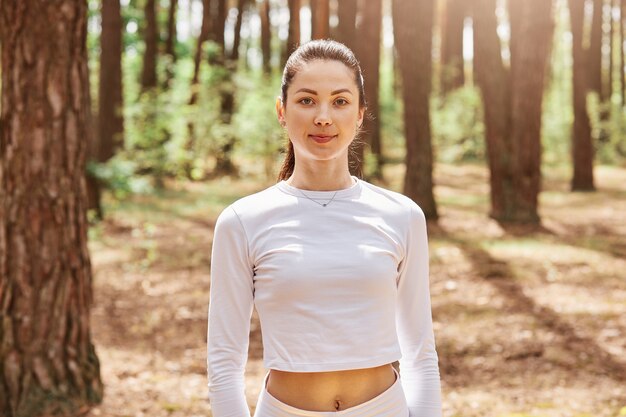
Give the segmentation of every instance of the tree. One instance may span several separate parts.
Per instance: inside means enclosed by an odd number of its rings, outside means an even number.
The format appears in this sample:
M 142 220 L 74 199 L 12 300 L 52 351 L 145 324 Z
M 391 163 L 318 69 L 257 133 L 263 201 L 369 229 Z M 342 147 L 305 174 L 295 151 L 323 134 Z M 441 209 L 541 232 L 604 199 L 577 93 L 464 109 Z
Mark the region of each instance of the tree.
M 87 147 L 93 132 L 90 113 L 89 76 L 87 64 L 87 2 L 66 0 L 43 2 L 35 0 L 3 0 L 0 4 L 0 41 L 2 45 L 2 109 L 0 115 L 0 306 L 2 318 L 0 357 L 0 415 L 6 417 L 75 416 L 101 401 L 103 393 L 98 360 L 91 340 L 89 311 L 92 301 L 92 276 L 87 240 L 85 168 Z
M 497 22 L 495 14 L 496 0 L 476 0 L 473 4 L 474 64 L 476 79 L 481 91 L 484 110 L 485 134 L 488 162 L 490 172 L 491 204 L 490 216 L 498 219 L 506 217 L 507 213 L 512 212 L 513 193 L 511 163 L 510 159 L 511 149 L 508 135 L 510 131 L 510 84 L 509 75 L 504 65 L 500 51 L 500 43 L 497 33 Z
M 97 132 L 88 152 L 89 159 L 102 163 L 107 161 L 114 156 L 117 150 L 123 146 L 124 125 L 122 89 L 122 24 L 120 3 L 116 1 L 104 1 L 101 8 L 102 24 L 102 29 L 100 37 L 100 45 L 101 55 L 99 73 L 100 80 L 98 97 L 99 103 L 98 107 Z M 90 209 L 95 209 L 98 218 L 102 220 L 103 216 L 100 199 L 100 185 L 95 178 L 88 176 L 87 180 Z
M 261 23 L 261 46 L 263 61 L 263 70 L 265 74 L 270 74 L 271 70 L 270 64 L 271 58 L 271 39 L 270 16 L 270 7 L 269 0 L 262 0 L 259 4 L 259 12 Z
M 538 223 L 539 219 L 537 212 L 537 202 L 540 185 L 540 141 L 541 111 L 545 73 L 553 26 L 551 13 L 552 3 L 541 0 L 531 0 L 510 3 L 511 29 L 511 69 L 507 68 L 502 60 L 500 40 L 497 33 L 496 0 L 477 0 L 473 3 L 475 64 L 476 78 L 482 94 L 485 118 L 487 154 L 490 173 L 491 199 L 490 217 L 502 222 Z
M 408 2 L 400 0 L 393 0 L 392 5 L 394 36 L 397 49 L 403 88 L 404 114 L 404 126 L 406 138 L 406 168 L 403 193 L 419 204 L 428 219 L 437 219 L 438 215 L 434 198 L 432 173 L 433 167 L 433 155 L 431 139 L 429 101 L 431 86 L 432 61 L 431 57 L 432 31 L 434 8 L 434 0 L 417 0 Z
M 593 11 L 589 47 L 587 50 L 588 68 L 588 85 L 590 90 L 599 93 L 601 102 L 605 100 L 602 79 L 602 69 L 603 55 L 602 51 L 603 37 L 603 0 L 590 0 L 593 5 Z
M 337 5 L 337 13 L 339 22 L 337 27 L 335 36 L 336 40 L 346 45 L 356 53 L 356 28 L 357 6 L 357 0 L 340 0 Z M 364 39 L 362 44 L 367 44 Z
M 544 0 L 527 0 L 523 2 L 509 2 L 511 21 L 511 141 L 514 197 L 515 199 L 512 220 L 527 223 L 539 223 L 538 198 L 541 186 L 541 135 L 542 103 L 546 71 L 554 27 L 552 16 L 552 3 Z
M 156 16 L 156 7 L 155 0 L 146 0 L 144 11 L 146 21 L 146 25 L 144 28 L 144 35 L 145 47 L 143 64 L 141 82 L 142 90 L 144 91 L 157 86 L 157 81 L 156 66 L 158 50 L 158 32 Z
M 464 72 L 463 43 L 464 20 L 467 13 L 467 0 L 445 0 L 443 4 L 441 32 L 441 74 L 440 78 L 441 88 L 441 92 L 445 94 L 455 89 L 463 86 L 465 81 Z
M 329 37 L 329 18 L 330 20 L 329 0 L 310 0 L 312 24 L 312 39 L 324 39 Z
M 218 53 L 214 55 L 209 55 L 209 63 L 213 65 L 222 65 L 224 61 L 225 45 L 225 24 L 227 12 L 227 0 L 203 0 L 203 4 L 207 9 L 207 15 L 209 18 L 209 39 L 217 44 L 218 48 Z
M 382 178 L 382 149 L 380 135 L 379 104 L 379 91 L 380 39 L 382 20 L 382 0 L 371 0 L 361 3 L 362 8 L 361 13 L 362 19 L 357 29 L 362 45 L 368 46 L 357 48 L 356 52 L 364 75 L 365 83 L 366 100 L 368 105 L 368 112 L 371 117 L 364 120 L 362 137 L 364 143 L 356 148 L 356 159 L 352 161 L 353 174 L 361 171 L 364 154 L 364 144 L 370 144 L 372 153 L 376 158 L 376 165 L 372 177 Z
M 167 31 L 167 37 L 165 41 L 165 55 L 169 60 L 166 69 L 166 76 L 164 82 L 164 86 L 167 87 L 174 75 L 174 65 L 177 59 L 175 47 L 177 37 L 176 34 L 176 12 L 178 4 L 178 0 L 170 0 L 170 6 L 168 10 Z M 108 3 L 105 0 L 104 3 Z
M 285 51 L 282 58 L 283 67 L 291 53 L 297 48 L 300 42 L 301 35 L 300 30 L 300 16 L 301 0 L 288 0 L 289 14 L 289 20 L 288 37 Z
M 239 58 L 239 48 L 241 40 L 241 29 L 243 20 L 243 16 L 248 0 L 237 0 L 237 18 L 234 31 L 234 37 L 233 46 L 231 51 L 230 58 L 232 61 L 237 62 Z
M 588 76 L 586 72 L 585 57 L 585 51 L 583 47 L 584 0 L 568 0 L 572 33 L 573 61 L 573 94 L 574 122 L 572 136 L 573 175 L 571 185 L 571 190 L 587 191 L 594 190 L 593 167 L 593 149 L 589 116 L 587 112 L 586 97 L 588 85 Z
M 626 39 L 624 39 L 624 34 L 626 18 L 626 0 L 620 0 L 619 28 L 619 45 L 620 69 L 618 72 L 622 94 L 622 107 L 626 107 L 626 64 L 624 56 L 624 42 L 626 42 Z
M 191 92 L 189 102 L 190 107 L 198 102 L 198 95 L 200 87 L 199 82 L 199 76 L 202 57 L 203 45 L 210 38 L 211 18 L 211 0 L 203 0 L 203 11 L 200 34 L 199 34 L 194 57 L 194 70 L 190 88 Z M 188 136 L 184 146 L 185 150 L 191 154 L 195 146 L 196 136 L 193 121 L 189 120 L 187 126 Z M 193 164 L 190 158 L 183 165 L 183 169 L 187 178 L 192 178 L 192 174 Z

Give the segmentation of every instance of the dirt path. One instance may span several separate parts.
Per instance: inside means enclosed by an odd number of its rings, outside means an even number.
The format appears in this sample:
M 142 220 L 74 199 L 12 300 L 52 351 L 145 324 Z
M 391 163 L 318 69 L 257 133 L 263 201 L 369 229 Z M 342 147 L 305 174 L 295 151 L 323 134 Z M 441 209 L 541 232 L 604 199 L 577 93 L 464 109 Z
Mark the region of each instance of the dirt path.
M 485 215 L 488 208 L 487 172 L 480 166 L 437 166 L 436 192 L 441 218 L 438 224 L 429 224 L 433 313 L 442 380 L 445 417 L 527 417 L 531 416 L 616 417 L 626 415 L 626 201 L 626 169 L 600 167 L 596 171 L 597 193 L 569 193 L 567 175 L 548 171 L 541 197 L 542 226 L 534 229 L 502 228 Z M 91 247 L 96 301 L 93 310 L 93 334 L 106 388 L 104 404 L 92 410 L 91 416 L 122 417 L 190 417 L 211 415 L 206 399 L 206 318 L 208 302 L 211 235 L 215 216 L 226 203 L 261 186 L 248 183 L 187 186 L 160 198 L 138 198 L 111 213 L 107 221 L 92 231 Z M 264 374 L 260 328 L 254 315 L 246 380 L 249 405 L 253 410 Z

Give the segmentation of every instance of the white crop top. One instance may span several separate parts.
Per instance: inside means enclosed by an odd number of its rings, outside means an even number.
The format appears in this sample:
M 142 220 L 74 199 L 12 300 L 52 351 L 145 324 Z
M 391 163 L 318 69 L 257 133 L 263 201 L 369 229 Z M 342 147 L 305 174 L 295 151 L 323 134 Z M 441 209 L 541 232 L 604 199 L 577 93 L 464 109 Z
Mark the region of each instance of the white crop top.
M 216 222 L 212 247 L 207 359 L 209 399 L 214 417 L 250 417 L 244 390 L 244 374 L 248 351 L 251 314 L 255 305 L 260 319 L 263 344 L 263 361 L 265 368 L 297 372 L 320 372 L 374 367 L 399 360 L 401 380 L 409 408 L 410 417 L 441 417 L 440 377 L 432 323 L 429 287 L 428 244 L 425 217 L 419 206 L 408 197 L 353 177 L 356 181 L 351 187 L 335 191 L 300 190 L 282 181 L 262 191 L 239 199 L 223 210 Z M 322 204 L 334 198 L 326 207 L 305 197 L 302 193 Z

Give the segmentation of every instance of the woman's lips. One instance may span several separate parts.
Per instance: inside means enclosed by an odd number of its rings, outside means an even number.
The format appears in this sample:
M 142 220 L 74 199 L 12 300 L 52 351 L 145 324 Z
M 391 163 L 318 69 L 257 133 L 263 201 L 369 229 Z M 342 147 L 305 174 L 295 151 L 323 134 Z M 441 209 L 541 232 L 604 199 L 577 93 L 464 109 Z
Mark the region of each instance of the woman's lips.
M 336 135 L 328 136 L 330 135 L 323 135 L 319 136 L 313 135 L 309 135 L 309 137 L 318 143 L 326 143 L 336 137 Z

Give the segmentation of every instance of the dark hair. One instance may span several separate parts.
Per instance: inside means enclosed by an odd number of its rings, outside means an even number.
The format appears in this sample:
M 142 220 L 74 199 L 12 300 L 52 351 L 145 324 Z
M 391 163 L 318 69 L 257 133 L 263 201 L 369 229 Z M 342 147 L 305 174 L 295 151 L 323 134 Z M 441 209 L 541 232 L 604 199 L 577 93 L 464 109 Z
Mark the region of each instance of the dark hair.
M 359 108 L 366 108 L 366 103 L 364 87 L 364 82 L 361 69 L 359 63 L 354 54 L 348 47 L 341 43 L 328 39 L 323 40 L 315 40 L 305 43 L 297 48 L 290 56 L 287 61 L 283 72 L 281 88 L 283 105 L 287 104 L 287 90 L 296 74 L 302 69 L 305 64 L 315 60 L 328 60 L 341 62 L 349 68 L 353 72 L 359 95 Z M 295 164 L 295 156 L 292 142 L 287 137 L 287 144 L 286 155 L 280 170 L 278 177 L 278 181 L 286 179 L 292 174 Z M 348 151 L 356 156 L 355 148 L 360 145 L 359 141 L 357 136 L 352 142 Z

